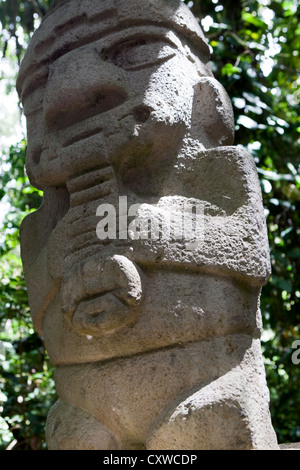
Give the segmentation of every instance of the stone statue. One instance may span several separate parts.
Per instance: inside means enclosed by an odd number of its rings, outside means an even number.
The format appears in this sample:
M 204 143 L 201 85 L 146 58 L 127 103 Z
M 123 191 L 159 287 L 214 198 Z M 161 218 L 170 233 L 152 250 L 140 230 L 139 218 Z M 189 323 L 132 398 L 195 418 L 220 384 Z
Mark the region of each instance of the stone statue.
M 269 398 L 260 346 L 261 320 L 259 306 L 260 291 L 270 275 L 269 250 L 259 183 L 253 158 L 243 149 L 233 145 L 234 127 L 232 107 L 226 92 L 213 76 L 209 62 L 209 49 L 198 23 L 182 0 L 62 0 L 56 2 L 33 37 L 21 66 L 17 87 L 23 103 L 28 129 L 27 169 L 32 185 L 44 191 L 42 207 L 24 219 L 21 228 L 21 249 L 32 317 L 36 329 L 43 337 L 51 360 L 56 368 L 55 377 L 58 400 L 48 414 L 46 436 L 49 449 L 175 449 L 275 449 L 278 445 L 269 415 Z

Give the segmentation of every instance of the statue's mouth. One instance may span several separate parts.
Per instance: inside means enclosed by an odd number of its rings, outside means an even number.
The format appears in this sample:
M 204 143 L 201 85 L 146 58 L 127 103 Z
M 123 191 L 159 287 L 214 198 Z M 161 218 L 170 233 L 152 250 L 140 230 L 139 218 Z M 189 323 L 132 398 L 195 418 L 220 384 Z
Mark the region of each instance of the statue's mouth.
M 45 116 L 49 129 L 58 130 L 65 129 L 75 124 L 111 110 L 123 104 L 127 98 L 127 93 L 122 88 L 114 87 L 106 87 L 100 86 L 99 89 L 95 89 L 88 98 L 76 99 L 69 104 L 65 106 L 64 111 L 58 113 L 54 106 L 45 111 Z
M 104 128 L 97 123 L 97 117 L 92 116 L 89 123 L 87 118 L 85 121 L 87 129 L 81 129 L 85 125 L 81 120 L 73 125 L 68 127 L 63 134 L 67 134 L 61 145 L 63 149 L 64 148 L 68 147 L 78 142 L 89 138 L 97 134 L 101 134 Z M 144 105 L 140 105 L 133 109 L 132 114 L 136 123 L 141 124 L 147 121 L 150 115 L 151 111 L 148 107 Z M 80 124 L 77 127 L 76 124 Z
M 62 145 L 63 148 L 68 147 L 80 141 L 86 140 L 95 135 L 102 133 L 103 129 L 100 127 L 95 126 L 95 128 L 83 130 L 82 132 L 78 132 L 78 133 L 72 136 L 72 135 L 68 138 L 65 141 Z

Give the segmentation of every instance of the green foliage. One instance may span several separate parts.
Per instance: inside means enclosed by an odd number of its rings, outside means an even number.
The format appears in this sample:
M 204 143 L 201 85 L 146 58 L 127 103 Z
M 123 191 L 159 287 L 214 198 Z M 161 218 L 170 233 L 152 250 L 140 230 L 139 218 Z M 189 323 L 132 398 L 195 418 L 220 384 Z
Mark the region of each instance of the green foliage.
M 236 122 L 236 143 L 245 146 L 253 156 L 259 172 L 269 234 L 272 275 L 268 284 L 263 288 L 261 301 L 264 329 L 262 341 L 268 384 L 270 391 L 273 422 L 280 442 L 300 441 L 300 365 L 292 362 L 293 342 L 300 339 L 300 277 L 299 209 L 300 199 L 300 65 L 300 8 L 297 0 L 185 0 L 187 4 L 199 18 L 212 50 L 212 65 L 215 76 L 225 86 L 233 103 Z M 43 430 L 46 414 L 55 397 L 52 367 L 49 362 L 41 340 L 33 331 L 19 254 L 18 228 L 24 216 L 39 206 L 42 194 L 30 186 L 24 171 L 25 141 L 14 145 L 3 159 L 5 171 L 1 177 L 0 200 L 5 195 L 11 207 L 3 223 L 3 233 L 0 243 L 0 271 L 2 286 L 0 297 L 0 356 L 2 368 L 0 378 L 0 448 L 33 449 L 45 449 Z M 7 57 L 19 61 L 32 32 L 51 4 L 51 0 L 0 0 L 0 20 L 3 28 L 0 34 L 0 46 Z M 15 52 L 9 55 L 8 44 L 11 37 L 15 42 Z
M 19 251 L 19 226 L 25 215 L 39 206 L 41 201 L 41 192 L 31 187 L 24 170 L 25 158 L 25 141 L 11 147 L 7 157 L 3 156 L 3 161 L 8 168 L 2 176 L 2 189 L 1 196 L 6 195 L 10 205 L 10 209 L 3 222 L 3 236 L 0 245 L 0 275 L 2 288 L 0 294 L 0 360 L 1 364 L 0 385 L 0 450 L 12 447 L 16 449 L 41 449 L 45 448 L 44 435 L 44 423 L 46 414 L 54 399 L 53 369 L 49 362 L 41 338 L 34 332 L 30 315 L 26 288 L 23 275 Z
M 15 54 L 18 61 L 20 63 L 24 47 L 30 36 L 51 5 L 52 0 L 0 0 L 0 20 L 2 28 L 0 40 L 0 46 L 2 49 L 3 57 L 6 56 L 9 40 L 13 38 L 15 42 Z

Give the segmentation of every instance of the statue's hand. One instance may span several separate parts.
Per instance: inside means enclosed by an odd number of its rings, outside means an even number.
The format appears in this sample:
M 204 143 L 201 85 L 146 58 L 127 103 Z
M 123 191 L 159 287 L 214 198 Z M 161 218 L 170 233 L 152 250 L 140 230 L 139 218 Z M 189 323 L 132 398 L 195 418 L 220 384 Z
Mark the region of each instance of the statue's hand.
M 103 259 L 103 255 L 97 255 L 75 265 L 63 279 L 61 291 L 62 301 L 62 310 L 66 318 L 78 333 L 95 336 L 114 332 L 133 322 L 138 314 L 142 296 L 142 285 L 140 275 L 134 263 L 124 256 L 118 255 Z

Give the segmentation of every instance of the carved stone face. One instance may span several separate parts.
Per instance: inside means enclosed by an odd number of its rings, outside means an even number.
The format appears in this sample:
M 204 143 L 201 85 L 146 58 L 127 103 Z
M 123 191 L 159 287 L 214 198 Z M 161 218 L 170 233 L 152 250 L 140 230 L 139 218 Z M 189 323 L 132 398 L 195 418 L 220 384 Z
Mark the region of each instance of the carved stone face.
M 152 166 L 155 160 L 161 160 L 163 154 L 167 157 L 170 150 L 177 149 L 190 126 L 193 106 L 194 86 L 199 78 L 191 53 L 189 54 L 174 33 L 159 28 L 143 26 L 131 29 L 130 34 L 126 31 L 118 32 L 104 38 L 65 54 L 52 64 L 46 85 L 43 103 L 43 112 L 44 134 L 42 159 L 50 159 L 65 152 L 67 160 L 70 151 L 73 159 L 82 155 L 87 147 L 90 149 L 84 163 L 84 170 L 109 162 L 123 166 L 127 164 L 134 168 Z
M 31 45 L 31 49 L 24 61 L 19 80 L 28 127 L 28 139 L 27 170 L 35 186 L 65 185 L 67 179 L 81 172 L 109 163 L 114 164 L 117 174 L 121 172 L 126 186 L 126 173 L 132 181 L 137 175 L 131 175 L 131 168 L 143 167 L 143 172 L 148 172 L 159 163 L 160 168 L 165 168 L 180 150 L 185 139 L 192 139 L 195 145 L 203 148 L 231 142 L 233 123 L 230 104 L 220 85 L 213 80 L 208 61 L 208 49 L 202 37 L 202 32 L 191 18 L 188 9 L 179 1 L 159 2 L 155 0 L 147 3 L 147 13 L 143 12 L 143 2 L 128 1 L 100 2 L 101 7 L 88 0 L 79 2 L 72 0 L 53 12 L 44 22 Z M 42 57 L 39 69 L 31 60 L 31 50 Z M 208 135 L 207 128 L 214 127 L 217 120 L 221 131 L 214 130 L 214 137 Z M 52 32 L 51 18 L 57 22 L 60 11 L 64 17 Z M 216 112 L 215 100 L 217 94 L 221 105 Z M 26 76 L 29 70 L 33 74 L 30 82 Z M 214 102 L 210 109 L 209 103 L 213 98 Z M 148 17 L 152 10 L 154 19 Z

